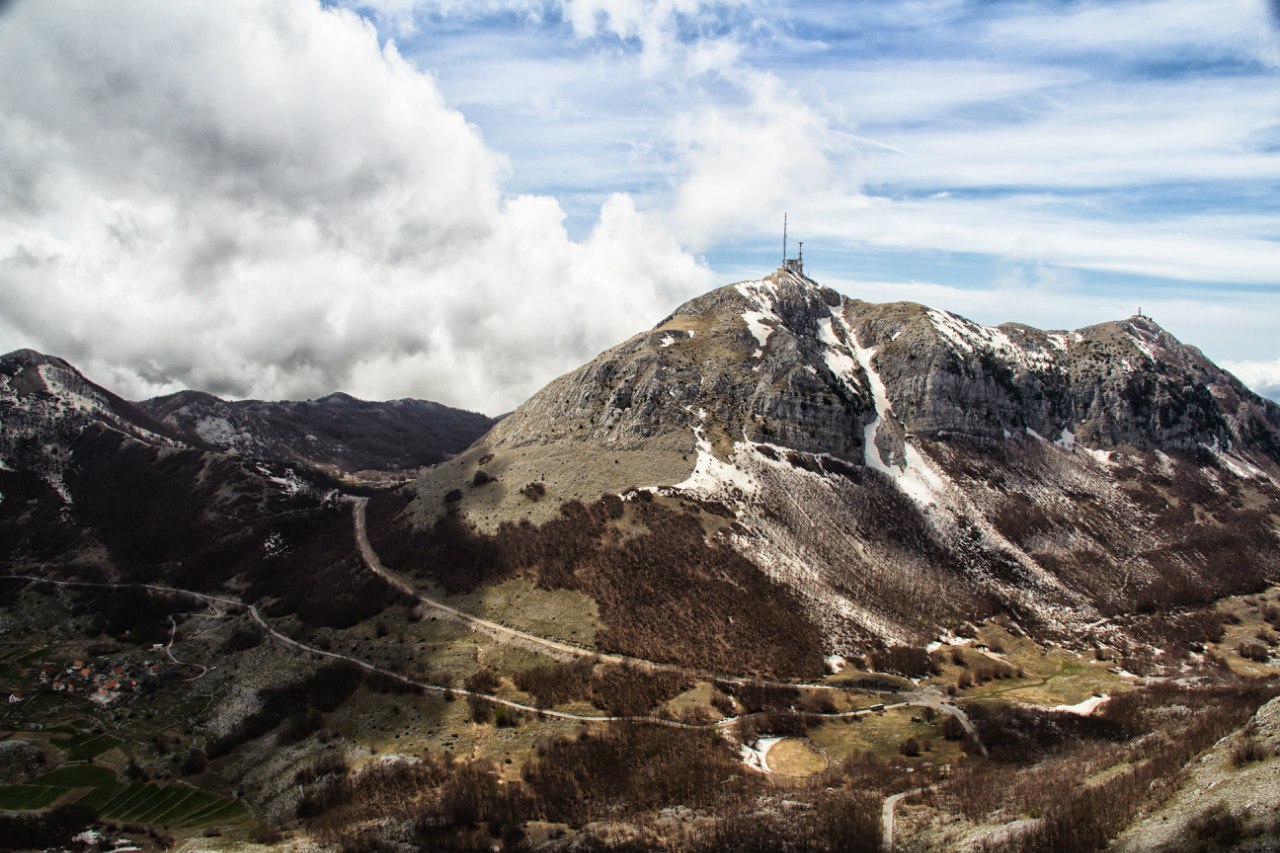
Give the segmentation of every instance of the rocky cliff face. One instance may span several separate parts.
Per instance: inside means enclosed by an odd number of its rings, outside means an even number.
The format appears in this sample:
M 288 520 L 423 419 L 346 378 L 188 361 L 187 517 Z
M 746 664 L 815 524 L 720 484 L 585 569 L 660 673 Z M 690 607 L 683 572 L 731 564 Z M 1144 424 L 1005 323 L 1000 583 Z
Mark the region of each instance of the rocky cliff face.
M 1042 331 L 1018 325 L 985 327 L 952 314 L 909 303 L 875 305 L 847 298 L 794 273 L 780 271 L 762 280 L 730 285 L 688 302 L 659 324 L 545 387 L 463 456 L 418 480 L 404 520 L 422 531 L 451 508 L 465 514 L 483 534 L 504 537 L 502 523 L 551 521 L 563 502 L 646 492 L 696 513 L 732 511 L 730 527 L 707 521 L 708 542 L 731 547 L 796 596 L 836 654 L 884 642 L 922 643 L 967 621 L 1000 612 L 1045 635 L 1132 634 L 1142 613 L 1205 601 L 1280 577 L 1280 410 L 1143 316 L 1072 331 Z
M 545 388 L 494 430 L 493 445 L 519 445 L 563 438 L 624 449 L 669 442 L 687 446 L 689 431 L 700 422 L 733 441 L 741 438 L 862 461 L 867 427 L 878 418 L 892 436 L 955 437 L 991 442 L 1029 433 L 1093 449 L 1192 450 L 1202 445 L 1280 460 L 1280 407 L 1255 395 L 1193 348 L 1183 345 L 1146 316 L 1068 332 L 1046 332 L 1011 323 L 992 329 L 954 315 L 910 303 L 879 305 L 849 299 L 796 274 L 780 272 L 765 279 L 721 288 L 687 303 L 651 331 L 640 334 Z M 885 395 L 877 408 L 876 388 Z

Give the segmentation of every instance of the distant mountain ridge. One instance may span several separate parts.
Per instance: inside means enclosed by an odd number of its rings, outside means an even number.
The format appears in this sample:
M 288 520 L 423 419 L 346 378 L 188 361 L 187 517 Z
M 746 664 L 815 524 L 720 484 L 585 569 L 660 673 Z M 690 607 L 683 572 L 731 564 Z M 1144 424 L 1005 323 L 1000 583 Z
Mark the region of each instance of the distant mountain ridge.
M 497 421 L 486 416 L 428 401 L 409 399 L 370 403 L 339 392 L 315 400 L 268 402 L 254 400 L 226 401 L 202 391 L 186 391 L 133 403 L 92 382 L 64 359 L 23 348 L 0 357 L 0 465 L 33 467 L 52 472 L 60 471 L 59 452 L 91 423 L 98 423 L 147 443 L 222 451 L 248 457 L 306 465 L 337 477 L 357 474 L 403 476 L 439 462 L 465 449 Z
M 465 449 L 496 422 L 487 416 L 428 401 L 409 399 L 370 403 L 340 392 L 314 400 L 269 402 L 254 400 L 226 401 L 205 392 L 185 391 L 140 402 L 139 406 L 174 429 L 212 447 L 228 452 L 307 464 L 338 475 L 362 472 L 410 472 L 439 462 Z

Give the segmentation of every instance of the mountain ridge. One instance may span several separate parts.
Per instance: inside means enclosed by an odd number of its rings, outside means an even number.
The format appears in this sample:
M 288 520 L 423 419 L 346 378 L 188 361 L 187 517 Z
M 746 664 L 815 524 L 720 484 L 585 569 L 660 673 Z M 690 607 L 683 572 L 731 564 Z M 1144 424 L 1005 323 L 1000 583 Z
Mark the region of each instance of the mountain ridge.
M 853 300 L 789 271 L 722 287 L 684 303 L 663 321 L 548 384 L 463 455 L 426 473 L 406 490 L 407 504 L 384 508 L 383 544 L 398 534 L 430 537 L 451 514 L 464 519 L 487 549 L 529 534 L 609 495 L 650 494 L 703 520 L 709 549 L 730 548 L 797 599 L 831 655 L 853 655 L 880 643 L 922 645 L 934 637 L 1000 612 L 1045 637 L 1135 642 L 1141 609 L 1178 607 L 1257 587 L 1280 572 L 1274 553 L 1280 516 L 1280 409 L 1142 316 L 1067 332 L 1043 331 L 1016 324 L 991 328 L 912 302 L 879 305 Z M 430 576 L 434 570 L 400 548 L 404 567 Z M 622 546 L 599 546 L 586 561 L 607 561 Z M 543 570 L 515 556 L 513 572 Z

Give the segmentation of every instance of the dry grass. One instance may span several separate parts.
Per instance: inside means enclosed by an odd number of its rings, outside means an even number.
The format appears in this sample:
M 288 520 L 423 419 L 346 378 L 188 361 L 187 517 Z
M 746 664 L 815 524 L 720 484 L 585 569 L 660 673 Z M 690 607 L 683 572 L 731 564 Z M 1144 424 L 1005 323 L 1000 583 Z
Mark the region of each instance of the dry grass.
M 797 738 L 786 738 L 773 746 L 769 751 L 767 757 L 769 768 L 776 774 L 787 776 L 812 776 L 820 773 L 827 768 L 828 762 L 825 756 L 819 752 L 805 740 Z
M 1235 596 L 1222 600 L 1217 607 L 1217 612 L 1226 616 L 1225 634 L 1221 641 L 1207 645 L 1209 650 L 1225 659 L 1229 668 L 1235 673 L 1251 677 L 1267 677 L 1280 674 L 1280 666 L 1249 660 L 1239 655 L 1237 649 L 1242 644 L 1268 644 L 1258 639 L 1259 631 L 1272 637 L 1280 633 L 1273 623 L 1269 623 L 1264 617 L 1273 610 L 1280 611 L 1280 586 L 1272 586 L 1260 594 L 1245 596 Z M 1280 658 L 1280 649 L 1271 645 L 1270 650 L 1274 659 Z
M 447 603 L 464 611 L 542 636 L 554 638 L 586 646 L 594 646 L 597 632 L 600 628 L 599 607 L 593 599 L 583 593 L 562 589 L 552 590 L 541 588 L 525 578 L 513 578 L 469 593 L 448 598 Z
M 1028 637 L 1012 632 L 997 622 L 991 620 L 978 628 L 972 645 L 941 649 L 935 656 L 942 664 L 942 675 L 930 681 L 941 687 L 956 684 L 962 673 L 984 667 L 1005 664 L 1024 673 L 1024 678 L 995 679 L 960 691 L 958 695 L 966 699 L 1013 701 L 1049 707 L 1075 704 L 1097 694 L 1115 695 L 1135 688 L 1135 681 L 1110 671 L 1116 664 L 1065 649 L 1042 646 Z M 952 662 L 952 652 L 957 650 L 962 654 L 969 666 L 961 667 Z
M 413 485 L 418 495 L 412 510 L 416 527 L 427 530 L 446 512 L 445 493 L 457 488 L 463 495 L 456 505 L 483 533 L 492 534 L 501 523 L 527 520 L 538 525 L 556 517 L 563 502 L 576 500 L 590 505 L 603 494 L 619 494 L 629 488 L 683 482 L 693 470 L 696 457 L 692 432 L 687 434 L 688 450 L 611 450 L 565 439 L 545 446 L 498 447 L 477 446 L 458 457 L 425 472 Z M 535 502 L 520 491 L 532 481 L 544 484 L 546 495 Z M 482 486 L 472 485 L 475 472 L 481 468 L 496 479 Z M 493 453 L 493 459 L 480 466 L 479 459 Z
M 944 741 L 941 730 L 944 717 L 940 715 L 931 722 L 913 722 L 913 718 L 922 718 L 919 708 L 891 709 L 881 714 L 872 714 L 854 721 L 842 720 L 829 720 L 809 731 L 809 742 L 833 764 L 838 764 L 850 756 L 870 753 L 878 758 L 893 761 L 901 760 L 918 765 L 955 763 L 962 755 L 958 742 Z M 921 744 L 931 740 L 932 751 L 925 751 L 916 759 L 904 759 L 898 748 L 909 738 L 914 738 Z

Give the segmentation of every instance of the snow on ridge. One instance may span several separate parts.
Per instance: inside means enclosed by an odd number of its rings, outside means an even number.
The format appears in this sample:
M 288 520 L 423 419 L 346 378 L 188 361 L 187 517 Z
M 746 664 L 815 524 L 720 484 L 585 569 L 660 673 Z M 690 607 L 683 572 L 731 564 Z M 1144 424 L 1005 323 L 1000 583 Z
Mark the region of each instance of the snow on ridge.
M 1058 438 L 1052 440 L 1029 427 L 1024 428 L 1025 434 L 1037 440 L 1051 444 L 1073 454 L 1083 452 L 1103 465 L 1111 464 L 1111 452 L 1107 451 L 1089 448 L 1078 443 L 1076 434 L 1068 426 L 1064 426 Z
M 1214 455 L 1219 464 L 1240 479 L 1246 480 L 1253 479 L 1262 479 L 1267 480 L 1271 479 L 1266 473 L 1239 455 L 1229 451 L 1223 452 L 1216 438 L 1212 446 L 1201 442 L 1200 446 Z
M 292 470 L 286 469 L 283 476 L 277 476 L 262 463 L 257 463 L 255 467 L 258 473 L 279 486 L 287 495 L 295 495 L 302 491 L 306 488 L 304 483 L 300 480 Z
M 660 348 L 665 348 L 669 347 L 675 343 L 675 338 L 669 334 L 667 334 L 661 339 L 660 344 Z
M 776 285 L 772 282 L 767 280 L 740 282 L 734 286 L 740 294 L 757 305 L 760 309 L 771 312 L 777 295 Z
M 845 385 L 847 389 L 858 396 L 862 396 L 862 391 L 855 379 L 857 363 L 849 353 L 847 348 L 834 334 L 831 318 L 824 318 L 818 322 L 818 340 L 827 346 L 823 354 L 824 362 L 833 375 Z
M 1025 367 L 1046 367 L 1054 362 L 1058 352 L 1067 352 L 1066 334 L 1058 333 L 1047 335 L 1047 347 L 1016 342 L 1002 329 L 982 325 L 947 312 L 929 308 L 926 313 L 937 332 L 957 350 L 972 354 L 980 349 L 997 353 Z
M 1147 358 L 1153 362 L 1159 361 L 1146 335 L 1148 335 L 1158 340 L 1158 337 L 1153 334 L 1145 332 L 1137 327 L 1135 323 L 1129 322 L 1123 325 L 1130 339 L 1136 348 Z

